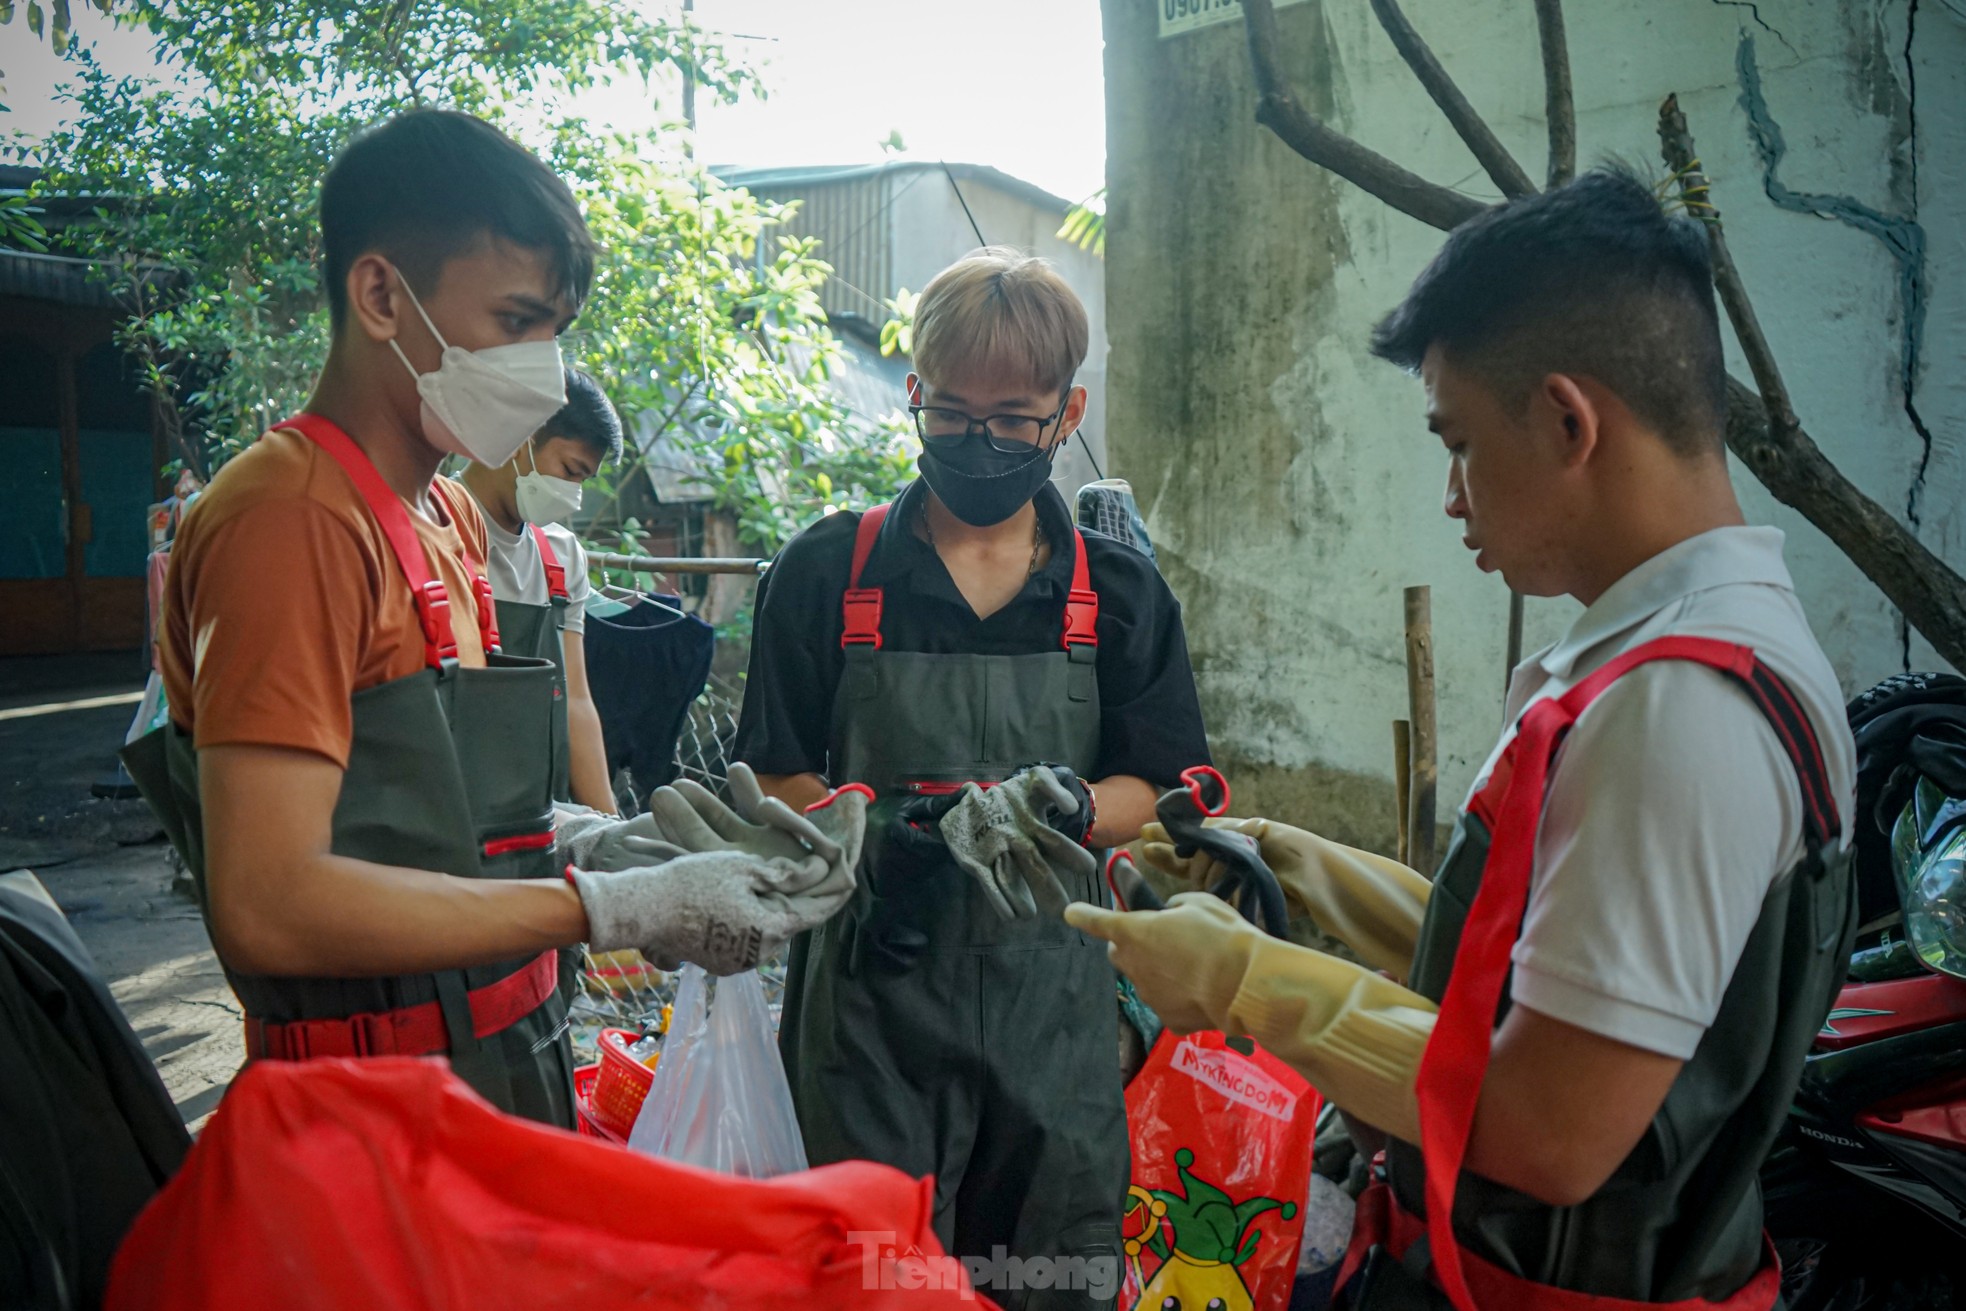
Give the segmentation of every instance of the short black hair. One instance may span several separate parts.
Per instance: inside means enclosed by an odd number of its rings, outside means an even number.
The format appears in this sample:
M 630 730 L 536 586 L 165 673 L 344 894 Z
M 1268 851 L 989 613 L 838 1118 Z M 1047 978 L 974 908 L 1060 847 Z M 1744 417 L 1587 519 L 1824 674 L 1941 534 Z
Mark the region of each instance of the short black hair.
M 544 440 L 562 438 L 575 441 L 606 462 L 619 461 L 624 444 L 623 427 L 618 414 L 596 380 L 582 370 L 568 366 L 565 371 L 566 404 L 538 429 L 538 437 Z
M 1552 372 L 1589 376 L 1614 392 L 1637 417 L 1682 455 L 1706 454 L 1719 448 L 1725 423 L 1727 375 L 1711 280 L 1711 258 L 1706 234 L 1698 220 L 1667 215 L 1651 188 L 1627 171 L 1607 166 L 1589 171 L 1560 188 L 1497 206 L 1457 227 L 1399 306 L 1373 330 L 1372 353 L 1415 372 L 1431 346 L 1485 382 L 1504 404 L 1520 411 L 1540 379 Z
M 457 111 L 418 109 L 399 114 L 358 136 L 339 152 L 323 182 L 320 203 L 324 274 L 333 324 L 338 328 L 346 313 L 346 276 L 354 261 L 370 251 L 384 252 L 421 296 L 431 295 L 444 263 L 486 237 L 495 236 L 546 255 L 558 290 L 578 305 L 587 296 L 594 274 L 595 246 L 575 199 L 564 181 L 539 158 L 485 121 Z

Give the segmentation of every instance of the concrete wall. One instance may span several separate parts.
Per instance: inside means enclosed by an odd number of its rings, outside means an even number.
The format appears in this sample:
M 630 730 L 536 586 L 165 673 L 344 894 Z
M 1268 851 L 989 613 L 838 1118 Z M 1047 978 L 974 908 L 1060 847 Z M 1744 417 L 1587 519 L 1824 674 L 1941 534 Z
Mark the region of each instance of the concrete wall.
M 892 208 L 892 265 L 897 284 L 918 292 L 936 273 L 976 247 L 975 234 L 961 206 L 966 201 L 978 228 L 990 244 L 1015 246 L 1050 260 L 1085 304 L 1089 321 L 1089 353 L 1077 379 L 1089 392 L 1088 418 L 1082 428 L 1102 468 L 1107 466 L 1107 340 L 1104 260 L 1055 236 L 1065 215 L 996 189 L 976 178 L 961 180 L 961 202 L 938 170 L 890 178 L 896 194 Z M 1058 457 L 1054 479 L 1068 496 L 1096 476 L 1077 439 Z
M 1107 303 L 1113 465 L 1136 486 L 1169 580 L 1182 597 L 1212 739 L 1248 807 L 1318 825 L 1333 836 L 1389 846 L 1392 832 L 1390 720 L 1405 713 L 1400 588 L 1432 585 L 1438 655 L 1443 815 L 1451 812 L 1493 740 L 1501 716 L 1507 597 L 1500 579 L 1479 576 L 1440 509 L 1445 463 L 1424 430 L 1420 386 L 1366 354 L 1366 334 L 1438 248 L 1440 236 L 1307 163 L 1256 123 L 1244 33 L 1238 21 L 1161 39 L 1159 0 L 1105 0 L 1109 206 Z M 1658 174 L 1657 102 L 1677 90 L 1715 184 L 1733 247 L 1808 429 L 1862 490 L 1901 514 L 1911 507 L 1924 540 L 1958 566 L 1966 561 L 1966 18 L 1938 0 L 1760 0 L 1756 6 L 1699 0 L 1571 0 L 1567 7 L 1583 162 L 1617 155 Z M 1279 10 L 1286 57 L 1306 105 L 1326 121 L 1423 175 L 1493 199 L 1495 191 L 1407 71 L 1362 0 L 1309 0 Z M 1519 0 L 1404 0 L 1407 14 L 1532 177 L 1544 171 L 1543 94 L 1532 6 Z M 1815 628 L 1848 690 L 1859 689 L 1907 664 L 1898 615 L 1833 546 L 1736 468 L 1748 516 L 1788 532 L 1788 558 Z M 1923 231 L 1922 325 L 1909 395 L 1904 380 L 1907 271 L 1883 239 L 1857 226 L 1867 212 L 1897 235 Z M 1772 186 L 1749 133 L 1742 63 L 1750 57 L 1761 87 L 1751 104 L 1787 141 Z M 1552 641 L 1577 613 L 1572 602 L 1530 602 L 1527 650 Z M 1929 647 L 1911 638 L 1911 667 L 1936 667 Z

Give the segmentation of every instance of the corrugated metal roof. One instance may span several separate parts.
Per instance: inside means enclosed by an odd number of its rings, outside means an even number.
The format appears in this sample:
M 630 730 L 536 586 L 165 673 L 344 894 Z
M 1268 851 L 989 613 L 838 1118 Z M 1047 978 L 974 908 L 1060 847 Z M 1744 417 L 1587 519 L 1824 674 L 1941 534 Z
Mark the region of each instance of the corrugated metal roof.
M 0 295 L 16 296 L 78 306 L 109 309 L 126 308 L 117 294 L 118 268 L 105 262 L 55 255 L 0 249 Z M 164 289 L 178 284 L 180 273 L 163 265 L 149 265 L 141 271 L 145 283 L 153 288 Z
M 940 171 L 946 166 L 939 161 L 891 160 L 875 164 L 816 166 L 749 167 L 730 165 L 714 166 L 710 172 L 728 184 L 756 191 L 782 191 L 925 171 Z M 987 165 L 948 163 L 945 168 L 959 181 L 978 181 L 995 187 L 1039 207 L 1052 209 L 1062 215 L 1072 210 L 1073 203 L 1024 180 Z

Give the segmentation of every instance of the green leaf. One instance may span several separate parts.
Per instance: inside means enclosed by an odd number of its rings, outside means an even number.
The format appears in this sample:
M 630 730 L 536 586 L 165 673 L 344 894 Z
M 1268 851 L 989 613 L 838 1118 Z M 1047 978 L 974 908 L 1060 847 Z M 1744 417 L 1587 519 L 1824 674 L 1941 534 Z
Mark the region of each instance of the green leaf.
M 149 195 L 141 209 L 102 205 L 63 232 L 73 253 L 111 260 L 125 290 L 136 290 L 131 250 L 185 271 L 184 282 L 166 299 L 151 294 L 116 334 L 184 425 L 209 435 L 217 462 L 250 442 L 269 419 L 302 401 L 328 344 L 316 216 L 319 180 L 336 147 L 361 127 L 415 102 L 449 102 L 522 130 L 522 140 L 552 162 L 578 196 L 600 251 L 594 292 L 566 346 L 569 360 L 595 371 L 631 426 L 664 439 L 706 471 L 712 501 L 741 525 L 749 548 L 768 552 L 839 498 L 888 499 L 909 475 L 908 428 L 895 414 L 851 415 L 828 381 L 839 350 L 819 306 L 828 269 L 811 238 L 787 240 L 781 225 L 797 207 L 767 203 L 695 170 L 665 130 L 626 132 L 582 121 L 566 110 L 567 89 L 592 83 L 599 68 L 636 73 L 690 64 L 706 89 L 729 99 L 755 91 L 755 77 L 711 37 L 603 0 L 417 0 L 410 34 L 350 21 L 350 7 L 324 0 L 176 0 L 115 9 L 156 33 L 156 78 L 116 78 L 84 60 L 77 67 L 73 117 L 39 145 L 51 193 Z M 642 481 L 633 456 L 603 494 L 602 531 L 613 531 Z M 9 222 L 0 238 L 25 249 L 36 234 Z M 171 380 L 192 371 L 197 387 L 173 392 Z M 54 26 L 65 29 L 69 0 L 60 0 Z
M 1105 246 L 1105 217 L 1104 206 L 1107 189 L 1103 187 L 1071 209 L 1056 236 L 1103 257 Z

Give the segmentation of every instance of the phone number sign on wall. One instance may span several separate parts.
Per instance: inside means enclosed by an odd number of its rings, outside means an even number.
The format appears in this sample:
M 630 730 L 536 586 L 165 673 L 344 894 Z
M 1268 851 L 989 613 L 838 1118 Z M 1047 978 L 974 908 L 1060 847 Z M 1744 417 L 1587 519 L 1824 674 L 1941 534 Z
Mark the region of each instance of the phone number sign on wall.
M 1158 7 L 1160 16 L 1159 35 L 1163 39 L 1221 23 L 1242 21 L 1242 0 L 1150 0 Z M 1303 0 L 1273 0 L 1276 8 L 1304 2 Z

